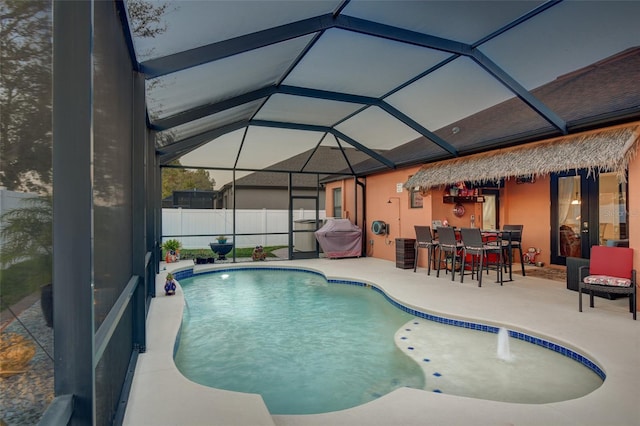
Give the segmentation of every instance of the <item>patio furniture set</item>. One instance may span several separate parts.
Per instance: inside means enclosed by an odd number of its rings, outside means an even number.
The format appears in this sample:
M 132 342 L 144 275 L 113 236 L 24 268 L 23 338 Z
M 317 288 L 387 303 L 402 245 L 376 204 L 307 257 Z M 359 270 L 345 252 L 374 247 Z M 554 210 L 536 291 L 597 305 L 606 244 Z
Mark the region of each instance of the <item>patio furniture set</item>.
M 446 273 L 451 272 L 451 281 L 455 279 L 456 270 L 460 275 L 460 283 L 464 281 L 464 276 L 470 274 L 472 279 L 477 276 L 478 287 L 482 286 L 483 271 L 493 268 L 497 273 L 497 280 L 502 286 L 504 281 L 512 281 L 513 250 L 518 248 L 522 267 L 522 275 L 525 276 L 524 261 L 522 249 L 522 225 L 505 225 L 502 230 L 481 230 L 477 228 L 467 228 L 455 229 L 451 227 L 439 226 L 433 230 L 428 226 L 415 226 L 416 237 L 415 248 L 414 273 L 417 269 L 419 248 L 427 248 L 427 274 L 431 275 L 431 268 L 436 269 L 438 278 L 443 267 Z M 629 309 L 635 321 L 637 316 L 637 288 L 636 271 L 633 267 L 633 249 L 626 247 L 604 246 L 592 246 L 589 259 L 583 261 L 578 268 L 579 272 L 578 284 L 579 304 L 579 311 L 582 312 L 582 292 L 588 292 L 590 297 L 590 307 L 594 308 L 594 295 L 620 294 L 629 296 Z M 508 271 L 509 279 L 505 280 L 503 274 Z
M 463 282 L 468 269 L 472 279 L 477 276 L 479 286 L 482 286 L 482 270 L 495 269 L 497 273 L 497 281 L 502 285 L 506 281 L 512 281 L 513 250 L 518 249 L 521 263 L 523 277 L 525 274 L 523 256 L 521 245 L 523 225 L 506 225 L 502 230 L 482 230 L 478 228 L 465 228 L 457 229 L 445 226 L 435 227 L 433 232 L 430 226 L 415 226 L 416 235 L 414 273 L 417 269 L 419 248 L 427 248 L 428 260 L 428 275 L 430 275 L 432 267 L 436 269 L 438 278 L 443 267 L 446 274 L 450 269 L 452 282 L 454 280 L 456 271 L 460 271 L 460 281 Z M 503 277 L 508 272 L 508 280 Z

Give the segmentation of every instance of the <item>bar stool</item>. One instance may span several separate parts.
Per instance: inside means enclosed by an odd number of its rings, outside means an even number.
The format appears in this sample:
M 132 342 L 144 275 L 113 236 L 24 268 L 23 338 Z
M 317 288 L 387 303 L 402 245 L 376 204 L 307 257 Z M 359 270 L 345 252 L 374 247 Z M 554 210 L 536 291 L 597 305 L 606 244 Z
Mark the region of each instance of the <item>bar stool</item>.
M 439 277 L 442 261 L 442 257 L 443 253 L 447 254 L 451 256 L 452 261 L 451 265 L 452 273 L 452 282 L 455 277 L 455 269 L 460 249 L 462 249 L 462 245 L 456 238 L 454 229 L 450 227 L 439 227 L 437 229 L 440 252 L 439 250 L 438 262 L 437 277 Z
M 428 257 L 428 275 L 430 275 L 431 268 L 433 259 L 435 255 L 435 251 L 439 244 L 433 237 L 430 226 L 421 226 L 418 225 L 414 226 L 416 234 L 415 253 L 415 257 L 414 272 L 416 272 L 418 263 L 419 248 L 426 248 Z
M 498 282 L 503 286 L 503 249 L 501 244 L 486 244 L 483 240 L 482 234 L 480 230 L 476 228 L 462 228 L 461 231 L 463 250 L 462 257 L 461 284 L 463 281 L 466 256 L 471 255 L 472 259 L 471 272 L 472 280 L 476 269 L 476 258 L 479 257 L 477 264 L 478 286 L 481 287 L 482 281 L 483 269 L 490 253 L 498 255 L 498 261 L 496 265 Z
M 522 239 L 523 225 L 504 225 L 502 230 L 510 231 L 510 242 L 511 247 L 509 251 L 509 258 L 512 262 L 512 253 L 513 249 L 517 248 L 519 250 L 521 267 L 522 269 L 522 275 L 525 276 L 525 270 L 523 254 L 522 247 Z

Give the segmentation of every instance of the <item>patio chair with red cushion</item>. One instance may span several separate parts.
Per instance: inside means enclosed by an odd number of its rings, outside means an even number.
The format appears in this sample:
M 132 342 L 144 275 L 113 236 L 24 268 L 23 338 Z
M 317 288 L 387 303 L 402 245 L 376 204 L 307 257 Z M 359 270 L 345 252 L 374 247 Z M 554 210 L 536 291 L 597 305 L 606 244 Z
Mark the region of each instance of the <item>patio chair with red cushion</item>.
M 600 291 L 608 293 L 625 294 L 629 294 L 629 309 L 636 321 L 637 301 L 636 297 L 637 291 L 636 272 L 633 268 L 633 249 L 622 247 L 592 246 L 591 250 L 591 254 L 589 266 L 580 266 L 579 295 L 579 311 L 582 312 L 582 294 L 583 290 L 588 290 L 590 297 L 590 307 L 594 308 L 594 291 Z

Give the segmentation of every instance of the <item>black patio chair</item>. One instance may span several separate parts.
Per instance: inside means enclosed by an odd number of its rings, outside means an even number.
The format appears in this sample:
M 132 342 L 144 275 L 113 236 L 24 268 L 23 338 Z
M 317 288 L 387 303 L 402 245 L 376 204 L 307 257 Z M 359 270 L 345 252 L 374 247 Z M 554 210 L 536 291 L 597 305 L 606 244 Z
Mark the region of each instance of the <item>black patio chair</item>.
M 482 281 L 483 269 L 489 266 L 489 254 L 496 254 L 498 261 L 494 264 L 497 271 L 497 278 L 501 285 L 503 285 L 503 249 L 501 244 L 487 244 L 483 239 L 480 229 L 476 228 L 462 228 L 461 231 L 462 247 L 463 245 L 461 272 L 461 283 L 463 282 L 464 276 L 465 262 L 467 255 L 471 255 L 472 262 L 471 267 L 471 272 L 472 280 L 477 267 L 478 281 L 478 286 L 481 287 Z
M 456 267 L 462 246 L 461 242 L 457 241 L 454 229 L 450 227 L 439 227 L 437 230 L 439 245 L 439 251 L 437 273 L 437 277 L 439 277 L 442 261 L 443 253 L 445 256 L 445 262 L 449 257 L 451 260 L 452 281 L 454 280 Z M 445 267 L 445 274 L 448 268 L 449 267 Z
M 589 265 L 579 267 L 579 284 L 578 288 L 579 300 L 579 311 L 582 312 L 582 291 L 588 291 L 590 298 L 590 307 L 594 309 L 594 292 L 625 294 L 629 296 L 629 309 L 635 321 L 637 316 L 637 290 L 636 271 L 633 267 L 633 259 L 634 255 L 633 248 L 598 246 L 592 246 L 591 251 Z
M 523 253 L 522 246 L 522 241 L 523 225 L 504 225 L 502 230 L 510 231 L 510 241 L 511 251 L 508 253 L 510 257 L 511 262 L 512 260 L 513 249 L 519 249 L 520 260 L 522 271 L 522 275 L 525 276 L 525 269 Z
M 415 257 L 414 272 L 416 272 L 418 263 L 419 248 L 427 248 L 428 264 L 428 275 L 430 275 L 431 268 L 433 260 L 435 255 L 435 251 L 439 244 L 437 240 L 433 237 L 430 226 L 421 226 L 418 225 L 414 226 L 416 234 L 415 253 Z

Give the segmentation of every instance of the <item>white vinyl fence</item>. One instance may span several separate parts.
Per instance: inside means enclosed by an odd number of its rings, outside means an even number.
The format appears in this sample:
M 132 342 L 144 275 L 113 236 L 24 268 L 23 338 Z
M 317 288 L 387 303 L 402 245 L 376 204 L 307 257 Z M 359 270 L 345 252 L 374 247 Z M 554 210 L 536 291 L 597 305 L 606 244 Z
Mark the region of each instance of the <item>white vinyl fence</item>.
M 231 239 L 233 232 L 233 226 L 234 218 L 232 209 L 196 209 L 168 208 L 162 210 L 162 228 L 163 242 L 168 239 L 177 239 L 181 241 L 183 248 L 190 249 L 209 248 L 209 243 L 215 242 L 217 236 L 224 235 Z M 252 209 L 236 209 L 236 234 L 252 234 L 235 236 L 234 242 L 236 247 L 241 248 L 246 247 L 284 245 L 288 245 L 288 226 L 289 214 L 288 210 Z M 298 209 L 293 212 L 294 230 L 315 228 L 315 210 Z M 324 210 L 319 210 L 319 217 L 322 222 L 327 216 Z M 283 233 L 279 235 L 263 235 L 269 233 Z
M 5 213 L 11 210 L 18 208 L 22 208 L 30 206 L 24 201 L 30 198 L 34 198 L 38 196 L 37 194 L 31 193 L 11 191 L 3 187 L 0 187 L 0 216 Z M 3 246 L 4 244 L 0 236 L 0 246 Z M 5 225 L 0 223 L 0 227 Z

